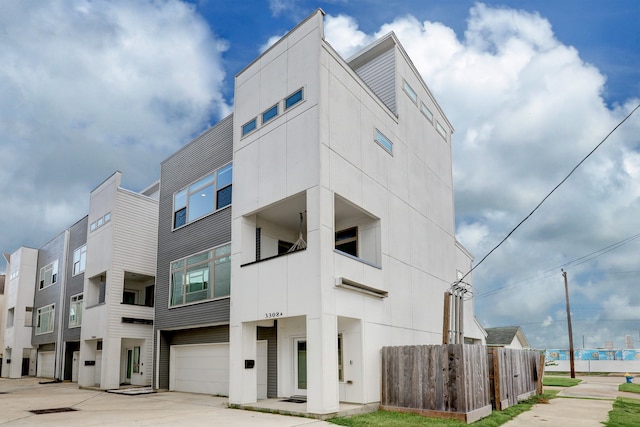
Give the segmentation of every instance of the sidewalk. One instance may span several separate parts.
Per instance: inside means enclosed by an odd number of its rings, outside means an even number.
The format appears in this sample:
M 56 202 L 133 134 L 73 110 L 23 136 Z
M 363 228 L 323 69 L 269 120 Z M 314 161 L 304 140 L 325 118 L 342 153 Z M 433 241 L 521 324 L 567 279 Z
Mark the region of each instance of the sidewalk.
M 613 401 L 619 396 L 640 399 L 640 395 L 633 393 L 618 392 L 618 386 L 624 382 L 624 377 L 611 377 L 607 376 L 601 377 L 589 376 L 587 377 L 576 377 L 583 381 L 577 386 L 564 388 L 553 388 L 561 390 L 555 398 L 550 400 L 549 404 L 537 404 L 529 411 L 522 413 L 514 419 L 503 425 L 507 427 L 517 427 L 537 425 L 574 427 L 591 426 L 602 426 L 602 422 L 608 421 L 608 412 L 612 409 Z

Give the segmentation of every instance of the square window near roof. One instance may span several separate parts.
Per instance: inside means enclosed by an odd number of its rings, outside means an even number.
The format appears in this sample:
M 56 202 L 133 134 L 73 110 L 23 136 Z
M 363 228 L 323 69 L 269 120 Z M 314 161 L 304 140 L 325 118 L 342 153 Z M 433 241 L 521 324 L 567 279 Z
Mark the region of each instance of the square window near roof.
M 242 136 L 244 136 L 251 132 L 257 128 L 257 119 L 255 118 L 253 119 L 242 126 Z
M 403 81 L 403 88 L 404 90 L 414 103 L 417 103 L 417 95 L 416 93 L 410 85 L 405 81 Z
M 262 124 L 266 123 L 277 116 L 278 114 L 278 104 L 275 105 L 264 112 L 262 114 Z
M 303 97 L 303 89 L 299 89 L 299 90 L 295 92 L 285 99 L 285 110 L 290 108 L 302 101 Z
M 375 141 L 391 154 L 393 151 L 393 143 L 385 136 L 378 130 L 376 128 L 375 135 Z

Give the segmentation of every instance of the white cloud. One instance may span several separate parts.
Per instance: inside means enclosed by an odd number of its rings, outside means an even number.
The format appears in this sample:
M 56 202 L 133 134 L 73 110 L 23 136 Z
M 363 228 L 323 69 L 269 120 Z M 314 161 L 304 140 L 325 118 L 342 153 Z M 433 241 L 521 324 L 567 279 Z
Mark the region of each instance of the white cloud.
M 159 162 L 206 127 L 211 116 L 221 117 L 231 111 L 221 94 L 225 72 L 221 64 L 221 55 L 226 49 L 226 43 L 213 37 L 205 21 L 187 4 L 172 0 L 146 1 L 101 1 L 65 0 L 54 2 L 26 1 L 5 3 L 0 18 L 0 128 L 0 177 L 5 184 L 0 189 L 3 207 L 0 211 L 0 228 L 3 232 L 3 250 L 10 251 L 21 245 L 40 246 L 48 239 L 86 214 L 89 191 L 116 170 L 122 170 L 125 186 L 141 189 L 159 176 Z
M 578 51 L 557 39 L 549 22 L 539 15 L 511 9 L 478 4 L 471 9 L 463 39 L 442 23 L 417 20 L 414 16 L 401 16 L 372 34 L 362 33 L 352 18 L 344 16 L 328 19 L 325 34 L 328 42 L 346 57 L 381 35 L 394 31 L 456 130 L 453 137 L 454 177 L 458 239 L 474 253 L 477 261 L 506 236 L 639 101 L 631 99 L 623 105 L 607 106 L 602 97 L 607 79 L 598 69 L 582 60 Z M 551 343 L 562 344 L 548 316 L 564 306 L 564 291 L 559 267 L 572 260 L 631 236 L 640 228 L 640 192 L 639 115 L 628 121 L 552 195 L 539 210 L 474 272 L 478 318 L 493 325 L 532 324 L 525 332 L 547 325 L 543 334 L 537 331 L 531 345 L 545 347 Z M 605 272 L 620 264 L 637 266 L 636 244 L 617 250 L 570 271 L 577 320 L 575 334 L 601 338 L 617 334 L 624 336 L 625 324 L 603 323 L 608 316 L 597 317 L 615 304 L 602 304 L 613 290 L 623 295 L 635 294 L 632 279 L 615 280 Z M 621 306 L 632 311 L 635 304 Z M 483 299 L 482 294 L 498 289 Z

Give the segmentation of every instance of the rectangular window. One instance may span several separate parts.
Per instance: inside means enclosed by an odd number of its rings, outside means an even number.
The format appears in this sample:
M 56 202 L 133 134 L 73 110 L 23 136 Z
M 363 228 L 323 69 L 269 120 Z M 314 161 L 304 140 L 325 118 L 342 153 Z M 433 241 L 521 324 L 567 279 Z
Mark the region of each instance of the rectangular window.
M 76 275 L 82 272 L 84 272 L 86 263 L 86 245 L 83 246 L 75 250 L 73 256 L 73 275 Z
M 81 326 L 82 320 L 83 298 L 83 294 L 78 294 L 70 297 L 69 322 L 69 328 L 77 327 Z
M 433 114 L 429 109 L 424 103 L 421 103 L 421 111 L 426 118 L 431 122 L 433 121 Z
M 358 231 L 357 227 L 354 227 L 343 230 L 335 232 L 335 249 L 348 254 L 358 257 L 357 232 Z
M 25 307 L 25 321 L 24 323 L 25 327 L 32 327 L 33 321 L 33 307 Z
M 133 373 L 140 373 L 140 348 L 141 347 L 138 346 L 134 347 L 132 369 Z
M 178 228 L 203 217 L 215 211 L 223 208 L 231 204 L 232 200 L 232 164 L 228 164 L 174 194 L 174 212 L 173 216 L 174 228 Z
M 443 138 L 447 139 L 447 133 L 444 127 L 436 120 L 436 129 L 438 132 Z
M 407 82 L 403 80 L 403 89 L 413 102 L 417 104 L 417 95 L 415 91 L 413 89 Z
M 57 260 L 41 268 L 40 271 L 39 289 L 43 289 L 56 283 L 57 282 L 58 268 L 58 262 Z
M 242 136 L 244 136 L 250 133 L 256 129 L 257 127 L 257 120 L 258 119 L 254 118 L 242 126 Z
M 7 310 L 6 327 L 8 328 L 13 327 L 14 325 L 15 308 L 11 308 Z
M 278 110 L 278 104 L 276 104 L 262 113 L 262 124 L 264 124 L 276 117 L 279 113 Z
M 299 103 L 303 100 L 303 89 L 301 88 L 289 96 L 285 99 L 285 110 L 287 110 Z
M 55 304 L 51 304 L 51 305 L 40 308 L 37 310 L 36 321 L 36 335 L 41 334 L 53 332 L 54 328 L 55 308 Z
M 203 301 L 230 295 L 230 276 L 231 272 L 230 261 L 231 245 L 227 244 L 189 257 L 181 260 L 175 261 L 171 264 L 171 293 L 169 305 L 174 306 Z
M 375 131 L 375 142 L 376 142 L 387 151 L 390 153 L 394 152 L 393 151 L 393 143 L 377 129 Z

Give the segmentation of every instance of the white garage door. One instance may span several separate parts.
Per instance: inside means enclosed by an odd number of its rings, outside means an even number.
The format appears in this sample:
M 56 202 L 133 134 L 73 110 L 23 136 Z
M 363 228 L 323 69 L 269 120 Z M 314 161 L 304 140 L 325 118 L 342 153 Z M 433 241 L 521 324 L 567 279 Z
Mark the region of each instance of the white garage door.
M 54 378 L 55 362 L 55 352 L 51 351 L 45 352 L 39 351 L 37 358 L 37 377 L 50 378 Z
M 190 392 L 228 396 L 229 386 L 229 343 L 216 344 L 180 345 L 170 347 L 170 367 L 169 390 L 174 391 Z

